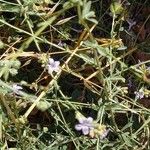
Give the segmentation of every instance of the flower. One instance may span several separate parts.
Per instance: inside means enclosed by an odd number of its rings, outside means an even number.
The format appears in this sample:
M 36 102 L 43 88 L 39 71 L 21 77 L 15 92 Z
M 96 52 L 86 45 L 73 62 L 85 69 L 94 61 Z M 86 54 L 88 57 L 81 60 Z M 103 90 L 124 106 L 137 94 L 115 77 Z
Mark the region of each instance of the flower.
M 127 19 L 127 23 L 129 24 L 128 31 L 130 31 L 133 26 L 136 25 L 136 22 L 130 19 Z
M 47 67 L 49 75 L 50 74 L 54 73 L 53 72 L 53 71 L 58 72 L 60 69 L 59 64 L 60 66 L 60 62 L 58 61 L 54 61 L 54 59 L 50 58 L 49 58 Z
M 13 91 L 13 92 L 17 94 L 21 91 L 20 90 L 24 89 L 22 87 L 17 85 L 18 84 L 14 84 L 12 85 Z
M 88 135 L 89 134 L 91 129 L 93 129 L 93 118 L 91 117 L 87 117 L 89 118 L 80 118 L 79 120 L 79 124 L 75 125 L 75 129 L 78 131 L 83 131 L 81 132 L 85 135 Z
M 138 90 L 140 91 L 136 91 L 134 92 L 135 96 L 136 99 L 140 99 L 144 98 L 144 93 L 143 89 Z
M 106 126 L 98 123 L 94 121 L 92 117 L 89 117 L 87 118 L 79 112 L 77 110 L 76 112 L 76 116 L 75 114 L 77 121 L 78 119 L 79 123 L 75 125 L 75 129 L 78 131 L 83 131 L 81 132 L 85 135 L 89 135 L 92 138 L 99 137 L 100 139 L 104 139 L 107 135 L 109 131 L 109 129 L 106 129 Z

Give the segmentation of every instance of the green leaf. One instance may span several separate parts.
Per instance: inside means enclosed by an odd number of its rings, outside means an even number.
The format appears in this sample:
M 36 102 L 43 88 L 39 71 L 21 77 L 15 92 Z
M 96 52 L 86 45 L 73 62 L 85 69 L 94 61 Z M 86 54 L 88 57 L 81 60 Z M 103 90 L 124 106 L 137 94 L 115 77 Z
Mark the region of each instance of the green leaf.
M 13 76 L 15 76 L 18 72 L 19 71 L 14 68 L 10 68 L 12 69 L 9 69 L 10 74 Z
M 17 60 L 1 60 L 0 63 L 0 77 L 3 76 L 5 80 L 7 80 L 9 76 L 9 74 L 13 75 L 13 76 L 17 74 L 18 73 L 18 69 L 19 69 L 21 64 L 19 60 L 15 59 Z
M 105 48 L 99 45 L 96 46 L 98 47 L 96 47 L 99 54 L 106 57 L 110 57 L 109 52 L 109 48 L 105 47 L 107 48 Z
M 20 12 L 21 9 L 20 6 L 16 6 L 2 3 L 0 6 L 0 12 L 11 12 L 16 13 Z
M 88 1 L 88 2 L 85 0 L 84 0 L 83 4 L 82 17 L 83 20 L 87 20 L 92 22 L 96 24 L 98 23 L 96 19 L 92 18 L 95 17 L 95 12 L 94 11 L 90 11 L 91 7 L 91 1 Z
M 92 22 L 96 24 L 98 24 L 97 20 L 93 18 L 89 18 L 91 19 L 87 19 L 87 20 Z
M 85 41 L 84 44 L 88 47 L 92 47 L 90 48 L 96 49 L 99 54 L 105 57 L 110 57 L 109 53 L 109 49 L 107 48 L 105 48 L 99 45 L 98 44 L 96 41 L 92 42 L 88 41 Z
M 82 58 L 87 64 L 91 64 L 95 65 L 95 63 L 94 59 L 90 57 L 85 54 L 79 54 L 80 58 Z
M 84 0 L 83 7 L 82 15 L 85 16 L 88 14 L 86 13 L 90 13 L 91 3 L 91 1 L 87 2 L 85 1 L 87 0 Z
M 110 5 L 110 10 L 112 13 L 113 14 L 121 14 L 123 11 L 124 10 L 121 4 L 122 3 L 114 2 Z
M 85 14 L 85 18 L 87 19 L 92 17 L 96 15 L 95 14 L 93 11 L 88 12 L 90 13 Z

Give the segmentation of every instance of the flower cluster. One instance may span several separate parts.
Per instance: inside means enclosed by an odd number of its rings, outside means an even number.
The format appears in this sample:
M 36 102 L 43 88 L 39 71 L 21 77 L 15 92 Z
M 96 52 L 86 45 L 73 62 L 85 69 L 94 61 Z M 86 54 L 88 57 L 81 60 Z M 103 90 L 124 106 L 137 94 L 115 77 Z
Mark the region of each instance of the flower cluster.
M 79 122 L 79 123 L 75 125 L 75 129 L 78 131 L 83 131 L 81 132 L 85 135 L 88 135 L 93 138 L 95 137 L 99 137 L 100 139 L 104 139 L 107 135 L 109 131 L 110 130 L 107 130 L 105 125 L 101 125 L 101 124 L 95 122 L 92 117 L 87 117 L 89 118 L 84 117 L 81 113 L 77 112 L 76 113 L 76 118 Z

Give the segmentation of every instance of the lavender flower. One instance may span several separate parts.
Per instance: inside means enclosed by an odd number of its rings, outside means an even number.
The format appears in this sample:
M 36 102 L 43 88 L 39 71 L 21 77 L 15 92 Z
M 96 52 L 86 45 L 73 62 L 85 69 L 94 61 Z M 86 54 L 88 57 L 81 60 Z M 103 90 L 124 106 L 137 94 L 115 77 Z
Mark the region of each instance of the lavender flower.
M 136 91 L 134 92 L 135 96 L 136 99 L 140 99 L 144 98 L 144 93 L 143 89 L 138 90 L 140 91 Z
M 136 25 L 136 22 L 130 19 L 127 19 L 127 23 L 129 24 L 128 31 L 130 31 L 133 26 Z
M 91 117 L 86 118 L 82 117 L 78 120 L 79 122 L 79 124 L 75 125 L 75 129 L 78 131 L 83 131 L 81 132 L 85 135 L 88 135 L 89 134 L 91 129 L 93 129 L 93 118 Z
M 50 74 L 54 73 L 53 72 L 53 71 L 57 72 L 61 69 L 59 68 L 60 62 L 58 61 L 54 61 L 54 59 L 50 58 L 49 58 L 47 67 L 49 75 Z
M 13 84 L 12 89 L 13 87 L 13 92 L 17 94 L 21 91 L 20 90 L 24 89 L 22 87 L 17 85 L 18 84 Z
M 87 118 L 80 113 L 81 112 L 76 111 L 76 118 L 79 122 L 79 123 L 75 125 L 75 129 L 78 131 L 83 131 L 81 132 L 85 135 L 89 135 L 92 138 L 99 137 L 100 139 L 104 139 L 107 135 L 109 131 L 110 130 L 105 128 L 107 127 L 104 125 L 102 125 L 94 121 L 92 117 L 89 117 Z

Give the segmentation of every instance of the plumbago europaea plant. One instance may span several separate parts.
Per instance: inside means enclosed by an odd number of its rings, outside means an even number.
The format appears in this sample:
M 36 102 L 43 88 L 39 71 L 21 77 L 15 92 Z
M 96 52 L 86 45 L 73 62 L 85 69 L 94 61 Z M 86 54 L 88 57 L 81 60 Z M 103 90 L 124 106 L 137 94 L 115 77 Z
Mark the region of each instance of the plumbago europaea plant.
M 123 27 L 121 23 L 123 20 L 124 7 L 121 1 L 112 1 L 112 3 L 107 1 L 71 0 L 66 1 L 38 0 L 8 2 L 4 1 L 0 1 L 1 5 L 0 31 L 1 41 L 0 46 L 2 53 L 7 49 L 0 61 L 0 98 L 1 102 L 0 113 L 0 149 L 37 149 L 41 150 L 46 149 L 61 149 L 65 150 L 72 149 L 82 150 L 87 149 L 139 149 L 146 149 L 149 137 L 149 131 L 148 126 L 150 121 L 148 120 L 149 110 L 140 105 L 138 102 L 149 98 L 150 93 L 149 88 L 149 70 L 146 63 L 144 69 L 134 66 L 129 67 L 125 58 L 132 53 L 128 52 L 128 45 L 124 45 L 123 41 L 119 37 L 119 31 L 118 26 Z M 130 86 L 128 80 L 130 72 L 132 76 Z M 128 86 L 133 87 L 135 83 L 136 89 L 128 89 Z M 141 144 L 140 141 L 146 141 L 146 143 Z M 104 27 L 101 26 L 104 20 Z M 96 29 L 96 33 L 91 32 Z M 132 30 L 131 23 L 130 30 Z

